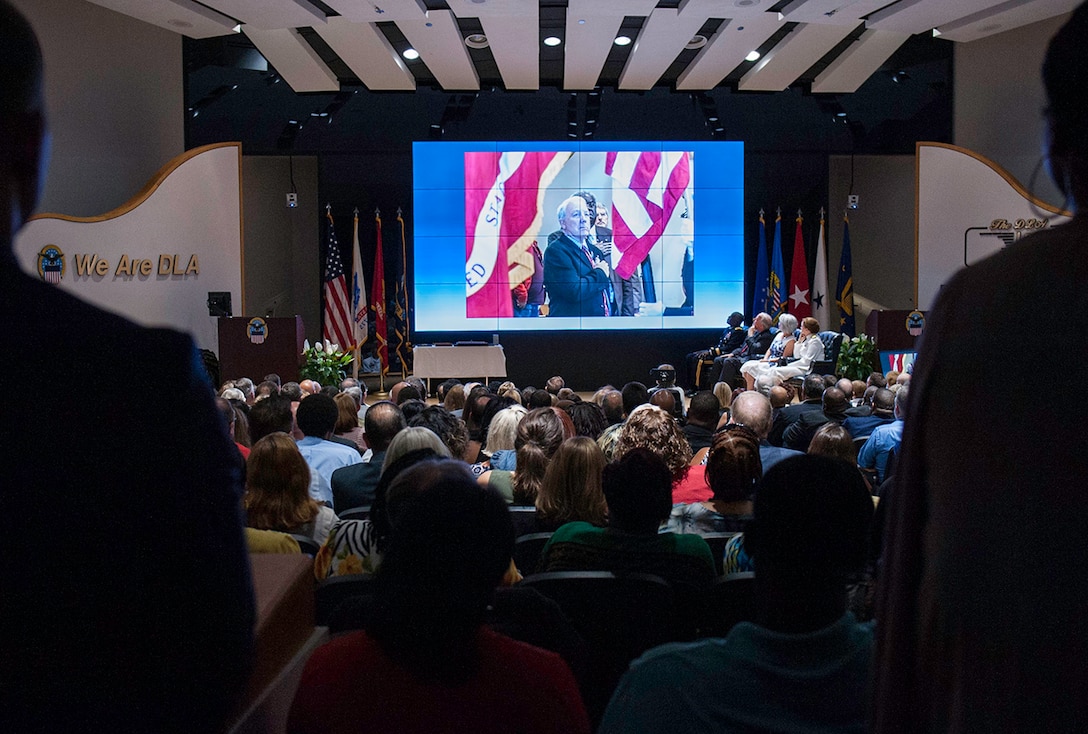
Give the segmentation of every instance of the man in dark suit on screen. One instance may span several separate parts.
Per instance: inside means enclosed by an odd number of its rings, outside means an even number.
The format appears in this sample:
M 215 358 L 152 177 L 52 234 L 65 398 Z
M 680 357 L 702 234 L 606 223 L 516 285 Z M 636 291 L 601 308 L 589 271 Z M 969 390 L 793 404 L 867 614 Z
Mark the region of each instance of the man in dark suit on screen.
M 544 283 L 549 296 L 549 316 L 611 316 L 608 292 L 610 283 L 609 266 L 602 253 L 587 242 L 593 222 L 584 199 L 573 195 L 559 204 L 558 213 L 561 235 L 549 244 L 544 256 Z

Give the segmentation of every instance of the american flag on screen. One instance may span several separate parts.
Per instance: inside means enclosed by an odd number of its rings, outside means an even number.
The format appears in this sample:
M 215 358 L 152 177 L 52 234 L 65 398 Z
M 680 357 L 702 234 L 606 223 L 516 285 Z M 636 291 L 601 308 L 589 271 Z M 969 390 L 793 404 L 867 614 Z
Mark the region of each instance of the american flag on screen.
M 631 151 L 627 152 L 610 152 L 606 154 L 605 173 L 612 178 L 612 207 L 613 245 L 622 254 L 613 268 L 621 278 L 628 279 L 660 239 L 691 179 L 691 152 Z
M 529 248 L 538 236 L 543 222 L 542 205 L 545 191 L 570 156 L 570 152 L 470 152 L 465 154 L 466 253 L 466 313 L 469 318 L 488 317 L 512 317 L 513 311 L 512 288 L 532 275 L 534 261 Z
M 323 316 L 323 338 L 326 343 L 332 342 L 344 348 L 352 344 L 351 309 L 346 276 L 342 258 L 335 234 L 331 210 L 327 210 L 328 228 L 324 281 L 324 292 L 325 302 Z

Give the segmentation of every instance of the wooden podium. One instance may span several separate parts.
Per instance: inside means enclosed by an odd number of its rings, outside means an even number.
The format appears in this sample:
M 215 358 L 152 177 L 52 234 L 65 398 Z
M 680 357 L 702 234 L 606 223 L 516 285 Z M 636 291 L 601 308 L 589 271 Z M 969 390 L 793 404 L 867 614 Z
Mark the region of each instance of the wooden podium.
M 882 352 L 903 352 L 915 350 L 918 337 L 909 333 L 907 325 L 907 318 L 912 310 L 873 310 L 868 316 L 865 327 L 865 333 L 876 341 L 878 349 Z
M 218 336 L 220 372 L 222 381 L 248 377 L 258 384 L 266 374 L 273 373 L 279 374 L 283 382 L 298 381 L 304 334 L 302 318 L 297 315 L 293 317 L 275 318 L 247 317 L 222 317 L 218 319 Z

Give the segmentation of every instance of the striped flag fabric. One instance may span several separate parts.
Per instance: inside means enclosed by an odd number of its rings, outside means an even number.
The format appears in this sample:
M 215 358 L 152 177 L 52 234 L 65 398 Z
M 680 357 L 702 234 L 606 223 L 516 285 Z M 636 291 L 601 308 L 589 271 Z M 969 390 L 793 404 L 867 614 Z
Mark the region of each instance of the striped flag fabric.
M 327 209 L 328 230 L 327 234 L 324 279 L 323 340 L 327 343 L 331 342 L 346 350 L 352 344 L 351 309 L 346 276 L 342 258 L 336 237 L 331 209 Z
M 398 208 L 397 221 L 400 225 L 401 255 L 399 266 L 399 271 L 396 279 L 393 312 L 393 326 L 396 339 L 395 352 L 401 365 L 402 377 L 407 377 L 409 371 L 412 354 L 412 346 L 410 342 L 410 327 L 408 303 L 406 284 L 406 249 L 405 224 L 401 213 Z
M 620 253 L 618 260 L 613 254 L 613 268 L 621 279 L 629 279 L 660 239 L 691 180 L 691 151 L 613 151 L 606 154 L 605 174 L 612 178 L 612 210 L 613 248 Z
M 761 208 L 759 215 L 757 266 L 754 284 L 754 294 L 751 315 L 753 319 L 758 314 L 768 310 L 769 273 L 764 213 Z
M 813 315 L 820 324 L 821 329 L 834 330 L 835 326 L 830 322 L 830 306 L 827 296 L 828 275 L 827 270 L 827 260 L 825 238 L 825 224 L 822 207 L 821 209 L 820 222 L 815 267 L 811 289 L 811 299 Z
M 840 332 L 852 337 L 855 336 L 855 327 L 854 306 L 852 288 L 852 261 L 849 232 L 849 224 L 848 215 L 844 214 L 843 245 L 838 276 L 837 289 L 837 302 L 839 309 Z
M 353 234 L 352 257 L 353 262 L 351 288 L 351 306 L 353 333 L 352 342 L 355 346 L 356 350 L 367 341 L 369 336 L 368 319 L 368 307 L 365 280 L 363 271 L 358 226 L 359 228 L 358 210 L 356 210 L 353 220 Z M 356 355 L 356 363 L 358 363 L 358 355 Z
M 789 312 L 799 320 L 812 316 L 812 307 L 810 299 L 810 289 L 802 226 L 803 218 L 799 210 L 796 220 L 795 236 L 790 278 Z
M 543 224 L 542 202 L 545 192 L 563 165 L 572 156 L 570 152 L 469 152 L 465 153 L 466 259 L 466 314 L 469 318 L 513 317 L 512 289 L 531 275 L 534 269 L 531 247 Z
M 376 352 L 381 364 L 380 372 L 383 377 L 388 373 L 389 361 L 387 342 L 387 327 L 385 274 L 380 214 L 376 210 L 375 215 L 377 240 L 371 294 L 371 302 L 370 309 L 375 317 L 375 337 L 377 344 Z
M 785 294 L 784 269 L 781 246 L 781 214 L 780 209 L 776 215 L 773 243 L 773 249 L 768 289 L 768 298 L 769 312 L 776 323 L 779 316 L 784 312 Z

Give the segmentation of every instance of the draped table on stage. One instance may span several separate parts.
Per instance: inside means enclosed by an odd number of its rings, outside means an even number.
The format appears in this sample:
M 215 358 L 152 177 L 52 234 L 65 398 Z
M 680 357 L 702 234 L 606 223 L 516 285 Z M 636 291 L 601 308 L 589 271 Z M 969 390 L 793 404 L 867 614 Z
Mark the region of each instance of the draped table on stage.
M 507 376 L 505 355 L 503 347 L 498 345 L 472 346 L 416 346 L 413 350 L 413 374 L 417 377 L 426 379 L 428 393 L 430 393 L 430 379 L 435 378 L 458 378 L 483 377 L 486 381 L 494 377 L 503 377 Z

